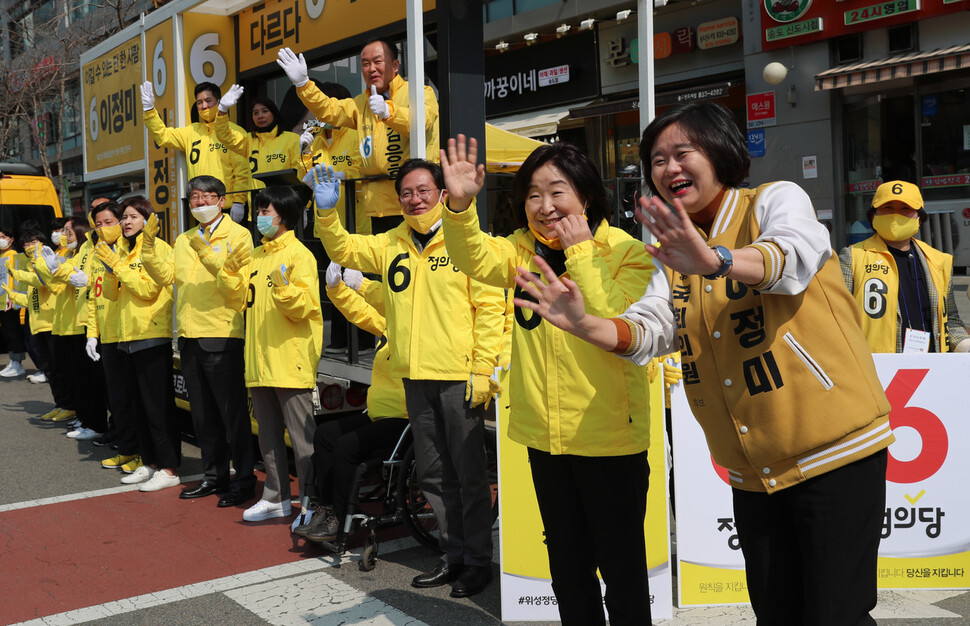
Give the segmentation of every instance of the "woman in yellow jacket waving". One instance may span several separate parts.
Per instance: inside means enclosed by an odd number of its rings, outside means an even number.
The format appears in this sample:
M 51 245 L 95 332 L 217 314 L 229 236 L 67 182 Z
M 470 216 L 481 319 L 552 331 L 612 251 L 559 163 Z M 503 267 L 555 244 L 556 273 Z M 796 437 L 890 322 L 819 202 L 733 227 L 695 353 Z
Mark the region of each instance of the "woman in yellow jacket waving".
M 289 515 L 291 511 L 287 456 L 284 438 L 284 425 L 289 435 L 296 462 L 301 497 L 306 494 L 306 480 L 311 461 L 314 424 L 312 397 L 322 345 L 323 321 L 320 305 L 318 269 L 315 257 L 296 237 L 294 231 L 304 209 L 299 197 L 291 188 L 274 186 L 265 189 L 256 197 L 257 229 L 263 234 L 262 245 L 254 249 L 251 261 L 233 252 L 220 272 L 219 280 L 249 281 L 248 296 L 246 304 L 245 379 L 252 398 L 254 415 L 259 429 L 258 438 L 267 476 L 261 500 L 243 513 L 243 520 L 253 522 Z
M 644 370 L 593 347 L 516 306 L 510 373 L 509 438 L 527 447 L 534 486 L 544 529 L 553 587 L 563 623 L 604 624 L 603 603 L 596 574 L 598 567 L 606 584 L 605 601 L 612 624 L 650 624 L 650 611 L 644 529 L 649 470 L 646 453 L 649 442 L 648 380 Z M 540 146 L 526 160 L 513 181 L 513 215 L 522 227 L 507 238 L 490 237 L 480 231 L 477 211 L 468 210 L 484 181 L 484 166 L 477 164 L 477 141 L 460 135 L 440 155 L 451 202 L 443 214 L 445 241 L 455 267 L 476 280 L 509 289 L 514 288 L 517 265 L 537 272 L 535 257 L 543 257 L 558 275 L 568 275 L 582 290 L 589 306 L 609 316 L 620 314 L 643 294 L 652 273 L 652 262 L 641 243 L 608 223 L 610 204 L 599 174 L 587 155 L 568 143 Z

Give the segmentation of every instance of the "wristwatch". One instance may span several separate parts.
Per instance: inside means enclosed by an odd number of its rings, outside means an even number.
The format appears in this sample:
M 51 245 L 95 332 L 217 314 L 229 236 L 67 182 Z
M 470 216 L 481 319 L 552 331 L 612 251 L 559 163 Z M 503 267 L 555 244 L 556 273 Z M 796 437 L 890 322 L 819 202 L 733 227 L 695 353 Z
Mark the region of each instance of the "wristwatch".
M 719 245 L 713 246 L 711 248 L 720 261 L 721 265 L 718 271 L 712 274 L 703 276 L 705 279 L 712 280 L 723 277 L 730 272 L 733 265 L 733 257 L 730 251 L 726 247 Z

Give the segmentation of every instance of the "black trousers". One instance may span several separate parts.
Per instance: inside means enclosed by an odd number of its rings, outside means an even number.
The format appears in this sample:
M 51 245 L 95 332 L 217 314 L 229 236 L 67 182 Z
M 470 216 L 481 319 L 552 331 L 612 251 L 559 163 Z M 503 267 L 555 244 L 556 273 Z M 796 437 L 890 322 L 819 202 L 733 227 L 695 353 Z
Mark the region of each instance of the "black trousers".
M 205 480 L 229 487 L 233 493 L 247 494 L 253 492 L 256 479 L 254 473 L 256 453 L 250 425 L 244 376 L 244 353 L 242 339 L 235 342 L 218 341 L 226 349 L 206 350 L 206 340 L 184 339 L 179 341 L 181 368 L 186 384 L 196 438 L 200 448 Z M 230 458 L 237 473 L 230 478 Z
M 136 405 L 135 400 L 137 393 L 135 377 L 126 354 L 120 350 L 117 343 L 101 343 L 100 347 L 106 382 L 108 402 L 112 415 L 112 419 L 117 436 L 118 452 L 123 455 L 134 455 L 139 453 L 139 444 L 135 424 Z
M 571 455 L 553 455 L 529 447 L 530 466 L 544 531 L 553 585 L 563 626 L 605 625 L 600 583 L 595 572 L 599 568 L 606 586 L 605 602 L 611 626 L 651 624 L 651 612 L 644 530 L 649 471 L 646 452 L 627 456 L 591 457 Z
M 68 335 L 52 335 L 52 345 L 53 367 L 56 384 L 51 386 L 59 388 L 61 397 L 60 402 L 55 393 L 55 401 L 60 408 L 76 411 L 78 407 L 78 397 L 84 391 L 76 371 L 77 364 L 76 343 L 73 337 L 79 337 L 83 339 L 83 335 L 72 336 Z
M 20 321 L 20 309 L 8 309 L 10 310 L 0 311 L 0 332 L 2 332 L 7 351 L 12 357 L 16 356 L 19 361 L 23 359 L 26 348 L 23 337 L 23 332 Z
M 869 612 L 877 603 L 877 556 L 885 507 L 887 452 L 883 450 L 871 456 L 771 495 L 733 489 L 735 517 L 741 548 L 744 555 L 749 595 L 759 626 L 823 626 L 876 624 Z
M 143 349 L 129 353 L 119 347 L 119 352 L 129 368 L 134 372 L 135 386 L 134 404 L 135 412 L 134 426 L 138 441 L 138 451 L 144 464 L 164 469 L 178 469 L 181 459 L 181 438 L 175 412 L 172 378 L 172 365 L 173 355 L 171 343 L 167 342 L 161 345 Z
M 41 337 L 42 333 L 34 336 L 30 331 L 29 323 L 26 322 L 23 327 L 26 350 L 37 369 L 45 373 L 49 378 L 50 360 L 49 349 L 47 345 L 46 340 Z M 27 314 L 27 321 L 29 322 L 29 311 Z M 47 334 L 50 334 L 48 330 Z
M 82 426 L 103 434 L 107 427 L 105 377 L 101 362 L 94 362 L 87 355 L 85 350 L 86 336 L 81 334 L 58 337 L 57 341 L 62 344 L 72 368 L 67 377 L 67 385 L 73 397 L 76 412 Z
M 365 414 L 357 413 L 337 419 L 320 422 L 314 432 L 312 460 L 314 464 L 316 495 L 321 504 L 333 506 L 338 520 L 343 521 L 356 469 L 361 462 L 376 458 L 386 459 L 394 448 L 408 422 L 403 418 L 386 418 L 373 421 Z

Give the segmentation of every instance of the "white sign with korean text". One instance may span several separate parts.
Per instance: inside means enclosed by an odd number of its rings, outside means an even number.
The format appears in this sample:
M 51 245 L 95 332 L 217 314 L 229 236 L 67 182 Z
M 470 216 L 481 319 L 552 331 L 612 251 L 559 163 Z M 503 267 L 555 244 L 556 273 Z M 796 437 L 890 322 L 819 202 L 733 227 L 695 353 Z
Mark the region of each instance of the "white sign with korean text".
M 569 82 L 569 65 L 563 65 L 544 69 L 538 72 L 538 78 L 539 86 L 544 87 Z
M 962 486 L 970 472 L 970 456 L 964 452 L 965 441 L 970 441 L 970 427 L 960 391 L 970 378 L 970 356 L 965 354 L 874 355 L 874 362 L 891 404 L 890 422 L 897 440 L 889 449 L 886 507 L 883 517 L 878 576 L 879 588 L 967 588 L 970 584 L 970 502 Z M 725 472 L 713 463 L 701 429 L 693 417 L 683 389 L 678 386 L 672 393 L 674 475 L 675 479 L 680 607 L 747 602 L 743 573 L 744 564 L 734 524 L 731 491 L 724 478 Z

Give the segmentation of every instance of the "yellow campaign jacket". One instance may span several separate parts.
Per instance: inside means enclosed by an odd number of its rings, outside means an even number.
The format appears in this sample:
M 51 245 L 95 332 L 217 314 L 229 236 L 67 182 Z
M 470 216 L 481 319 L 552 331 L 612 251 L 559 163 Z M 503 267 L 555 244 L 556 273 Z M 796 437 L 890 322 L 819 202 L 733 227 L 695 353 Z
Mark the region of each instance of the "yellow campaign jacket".
M 40 279 L 50 290 L 54 294 L 52 320 L 52 334 L 56 336 L 70 336 L 84 333 L 83 325 L 78 325 L 76 316 L 77 290 L 67 282 L 55 280 L 42 256 L 38 255 L 31 260 L 34 271 Z
M 357 179 L 362 175 L 360 169 L 359 143 L 357 131 L 349 128 L 334 128 L 329 143 L 323 133 L 317 135 L 310 147 L 310 154 L 303 155 L 301 178 L 313 165 L 320 164 L 332 166 L 334 170 L 346 174 L 347 179 Z M 355 199 L 355 221 L 357 234 L 369 234 L 373 231 L 362 201 L 362 194 L 357 193 Z M 339 200 L 335 206 L 342 225 L 347 226 L 346 215 L 346 187 L 341 183 Z M 355 191 L 360 192 L 360 183 L 355 183 Z M 319 234 L 314 223 L 314 235 L 319 238 Z
M 217 224 L 214 231 L 206 236 L 210 247 L 203 249 L 201 256 L 194 251 L 189 242 L 194 237 L 198 237 L 199 225 L 183 233 L 176 239 L 174 248 L 164 248 L 157 246 L 160 239 L 156 238 L 156 245 L 141 248 L 141 258 L 148 276 L 159 285 L 176 285 L 176 313 L 178 336 L 189 338 L 244 338 L 243 316 L 238 303 L 245 299 L 247 287 L 243 283 L 232 286 L 233 292 L 225 282 L 217 283 L 217 276 L 227 257 L 233 251 L 244 249 L 250 255 L 252 251 L 252 238 L 249 232 L 224 215 Z
M 482 284 L 461 273 L 452 263 L 441 232 L 437 232 L 422 252 L 418 252 L 411 238 L 411 230 L 405 222 L 386 233 L 375 235 L 350 235 L 339 223 L 335 210 L 316 211 L 321 239 L 330 258 L 343 266 L 382 275 L 391 353 L 391 376 L 421 380 L 467 380 L 472 372 L 487 375 L 492 374 L 502 347 L 502 333 L 505 322 L 505 299 L 503 290 Z
M 32 334 L 52 331 L 52 321 L 54 309 L 54 295 L 33 270 L 32 266 L 25 255 L 21 253 L 0 255 L 0 260 L 12 255 L 14 259 L 14 268 L 8 279 L 8 286 L 12 287 L 11 304 L 30 310 L 29 325 Z
M 144 123 L 151 137 L 159 146 L 178 149 L 184 152 L 186 157 L 188 179 L 201 175 L 211 175 L 223 182 L 229 192 L 249 190 L 253 187 L 248 160 L 230 150 L 216 137 L 215 123 L 196 122 L 180 128 L 168 128 L 161 119 L 156 109 L 144 112 Z M 228 201 L 234 203 L 248 203 L 248 194 L 240 193 L 227 197 Z M 230 122 L 229 126 L 234 130 L 245 133 L 240 127 Z
M 370 88 L 352 99 L 332 99 L 323 94 L 312 81 L 297 89 L 297 94 L 317 120 L 328 123 L 336 127 L 356 129 L 359 140 L 357 152 L 361 159 L 361 176 L 387 175 L 395 178 L 401 165 L 410 158 L 409 117 L 409 84 L 399 76 L 395 76 L 389 86 L 390 98 L 387 102 L 390 116 L 384 121 L 374 115 L 369 106 Z M 362 182 L 362 201 L 365 214 L 371 217 L 379 217 L 402 214 L 392 180 Z M 438 125 L 438 104 L 431 87 L 425 87 L 425 101 L 427 157 L 437 162 L 439 148 Z
M 148 274 L 141 260 L 142 234 L 138 233 L 134 248 L 130 248 L 128 238 L 120 237 L 114 247 L 116 253 L 121 257 L 123 264 L 114 274 L 107 274 L 102 282 L 104 296 L 117 302 L 118 342 L 128 342 L 149 339 L 172 337 L 173 290 L 171 285 L 159 285 Z M 156 238 L 155 243 L 156 253 L 166 256 L 171 255 L 171 247 L 163 240 Z
M 510 438 L 518 443 L 553 454 L 571 454 L 585 456 L 616 456 L 643 452 L 649 445 L 650 404 L 646 370 L 558 329 L 527 309 L 515 308 L 515 325 L 512 335 L 512 362 L 509 373 L 510 414 L 508 432 Z M 591 240 L 566 248 L 566 275 L 579 285 L 589 313 L 606 318 L 617 316 L 643 295 L 652 274 L 653 264 L 642 243 L 602 221 Z M 489 285 L 515 290 L 515 297 L 523 297 L 520 289 L 515 287 L 516 265 L 540 273 L 534 261 L 535 239 L 528 229 L 519 229 L 507 238 L 492 237 L 480 232 L 475 204 L 459 214 L 446 209 L 443 213 L 445 239 L 454 264 L 465 273 Z
M 391 376 L 389 340 L 385 335 L 386 321 L 382 311 L 384 307 L 383 291 L 379 282 L 365 279 L 357 293 L 342 282 L 334 288 L 327 288 L 327 295 L 344 317 L 352 323 L 382 338 L 374 357 L 371 382 L 367 397 L 368 416 L 373 421 L 389 417 L 408 418 L 402 380 Z
M 91 284 L 89 271 L 91 267 L 97 260 L 93 253 L 94 246 L 90 232 L 83 243 L 77 250 L 75 255 L 66 258 L 52 275 L 45 263 L 36 265 L 36 272 L 47 283 L 53 285 L 63 293 L 71 295 L 73 299 L 73 311 L 65 310 L 61 312 L 61 318 L 54 321 L 55 330 L 60 324 L 62 331 L 53 334 L 66 334 L 73 335 L 83 333 L 88 322 L 88 301 Z M 76 288 L 69 283 L 70 276 L 74 273 L 75 268 L 89 275 L 89 284 L 82 288 Z M 66 327 L 70 327 L 70 333 L 62 330 Z M 72 316 L 70 320 L 66 320 L 68 313 Z
M 251 133 L 230 122 L 228 115 L 216 115 L 215 127 L 218 140 L 231 151 L 247 159 L 251 174 L 263 173 L 289 169 L 295 169 L 299 172 L 302 164 L 299 135 L 286 130 L 278 135 L 274 132 Z M 262 188 L 266 185 L 258 180 L 253 180 L 253 187 Z
M 225 270 L 220 271 L 220 280 L 235 284 L 240 282 L 247 287 L 245 343 L 245 378 L 247 387 L 273 387 L 303 389 L 312 389 L 316 383 L 316 374 L 322 348 L 323 321 L 319 297 L 319 280 L 316 258 L 297 238 L 291 230 L 273 240 L 263 238 L 262 245 L 256 248 L 249 265 L 241 269 L 238 275 L 228 275 Z M 282 265 L 292 270 L 288 284 L 274 285 L 269 275 Z
M 862 328 L 869 346 L 873 353 L 895 353 L 900 321 L 898 309 L 898 269 L 894 259 L 881 237 L 877 234 L 851 246 L 853 284 L 853 295 L 862 313 Z M 921 241 L 913 239 L 923 253 L 927 272 L 931 278 L 936 295 L 935 341 L 939 352 L 948 352 L 950 348 L 947 333 L 946 295 L 949 288 L 952 271 L 952 255 L 938 251 Z
M 117 299 L 117 278 L 109 272 L 104 264 L 95 255 L 89 265 L 88 274 L 89 278 L 86 323 L 86 338 L 98 338 L 100 342 L 110 344 L 118 342 L 120 325 L 119 313 L 120 309 Z M 107 297 L 108 290 L 115 295 L 114 299 Z

